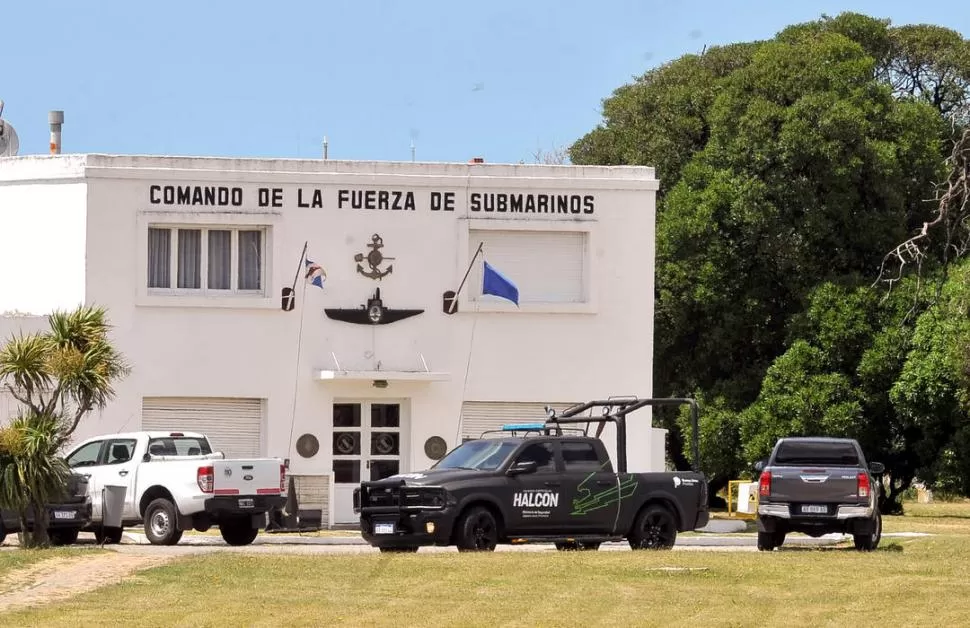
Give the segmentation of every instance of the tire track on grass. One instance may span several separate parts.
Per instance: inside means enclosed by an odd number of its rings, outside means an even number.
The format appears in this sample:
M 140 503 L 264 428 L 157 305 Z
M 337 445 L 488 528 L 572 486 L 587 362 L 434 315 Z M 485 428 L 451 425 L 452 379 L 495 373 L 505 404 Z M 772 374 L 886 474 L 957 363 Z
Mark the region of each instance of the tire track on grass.
M 73 596 L 105 586 L 122 582 L 129 578 L 134 572 L 163 565 L 178 557 L 171 555 L 124 554 L 112 551 L 106 554 L 65 558 L 54 557 L 10 571 L 0 579 L 0 613 L 36 606 L 67 599 Z

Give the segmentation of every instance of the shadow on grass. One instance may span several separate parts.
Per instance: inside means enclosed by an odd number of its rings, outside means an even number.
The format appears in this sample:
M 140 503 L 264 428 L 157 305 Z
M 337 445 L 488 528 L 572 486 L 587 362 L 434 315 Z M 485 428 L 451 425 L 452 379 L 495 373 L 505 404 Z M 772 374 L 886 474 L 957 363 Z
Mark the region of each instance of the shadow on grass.
M 848 544 L 838 544 L 840 545 L 818 546 L 801 546 L 793 545 L 780 547 L 776 551 L 787 552 L 800 552 L 804 553 L 815 552 L 853 553 L 864 554 L 873 553 L 871 552 L 863 552 Z M 882 543 L 873 552 L 889 552 L 898 553 L 904 551 L 904 547 L 900 544 L 896 542 Z

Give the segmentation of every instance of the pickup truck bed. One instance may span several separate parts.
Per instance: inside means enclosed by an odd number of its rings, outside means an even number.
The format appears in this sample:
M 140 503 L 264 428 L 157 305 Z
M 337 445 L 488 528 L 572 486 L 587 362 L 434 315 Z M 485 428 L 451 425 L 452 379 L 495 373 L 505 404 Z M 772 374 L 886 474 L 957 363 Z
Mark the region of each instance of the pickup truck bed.
M 799 437 L 782 439 L 777 442 L 768 460 L 755 466 L 760 471 L 757 521 L 759 550 L 770 550 L 783 544 L 786 533 L 799 532 L 815 537 L 832 533 L 853 534 L 856 549 L 871 550 L 877 548 L 881 535 L 881 515 L 878 508 L 880 484 L 877 479 L 884 469 L 880 463 L 867 464 L 860 446 L 855 440 L 849 439 Z

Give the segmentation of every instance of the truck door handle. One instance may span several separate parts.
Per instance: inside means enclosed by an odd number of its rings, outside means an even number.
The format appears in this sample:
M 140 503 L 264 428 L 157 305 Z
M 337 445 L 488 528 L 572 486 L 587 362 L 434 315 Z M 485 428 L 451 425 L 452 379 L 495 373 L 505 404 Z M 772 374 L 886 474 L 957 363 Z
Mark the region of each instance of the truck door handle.
M 559 482 L 547 481 L 543 484 L 545 484 L 545 486 L 551 486 L 556 487 L 560 486 L 560 483 Z
M 128 471 L 126 470 L 122 470 L 118 472 L 120 476 L 126 476 L 128 473 Z

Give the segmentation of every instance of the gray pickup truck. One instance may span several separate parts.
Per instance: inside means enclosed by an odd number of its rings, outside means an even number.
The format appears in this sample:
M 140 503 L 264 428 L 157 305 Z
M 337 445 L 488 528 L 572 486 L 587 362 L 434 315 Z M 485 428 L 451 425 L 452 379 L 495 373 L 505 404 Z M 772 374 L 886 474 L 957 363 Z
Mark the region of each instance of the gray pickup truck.
M 881 486 L 879 479 L 885 466 L 877 462 L 867 463 L 859 443 L 852 439 L 817 437 L 781 438 L 776 444 L 769 458 L 755 463 L 755 470 L 760 473 L 757 518 L 759 550 L 770 551 L 783 544 L 787 533 L 798 532 L 814 537 L 832 533 L 853 534 L 855 548 L 862 551 L 875 550 L 881 538 L 882 522 L 878 506 Z

